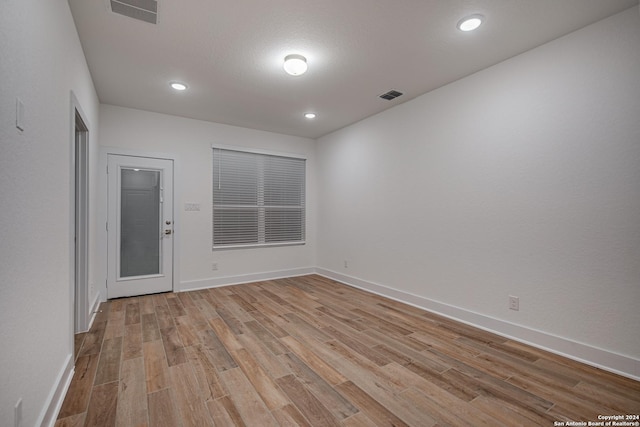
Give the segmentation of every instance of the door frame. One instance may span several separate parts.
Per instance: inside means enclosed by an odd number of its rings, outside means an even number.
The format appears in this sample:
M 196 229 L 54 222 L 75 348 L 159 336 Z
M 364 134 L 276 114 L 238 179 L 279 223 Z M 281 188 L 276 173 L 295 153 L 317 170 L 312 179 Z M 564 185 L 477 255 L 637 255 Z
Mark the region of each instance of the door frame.
M 70 231 L 69 235 L 70 283 L 71 322 L 71 342 L 73 350 L 73 334 L 88 330 L 91 317 L 89 303 L 89 231 L 90 167 L 89 162 L 90 136 L 89 132 L 90 124 L 73 91 L 71 91 L 70 96 L 70 203 Z
M 154 152 L 111 146 L 100 146 L 99 155 L 99 193 L 97 223 L 98 236 L 97 241 L 97 256 L 100 266 L 100 271 L 97 276 L 102 278 L 97 286 L 103 301 L 107 300 L 108 256 L 108 235 L 107 230 L 108 210 L 108 182 L 107 167 L 109 154 L 161 159 L 173 161 L 173 252 L 172 265 L 173 275 L 172 280 L 174 293 L 180 290 L 180 285 L 180 221 L 180 214 L 179 203 L 180 199 L 179 188 L 179 160 L 175 154 L 163 152 Z
M 88 226 L 89 216 L 89 205 L 88 146 L 89 130 L 80 112 L 76 108 L 75 113 L 74 152 L 75 156 L 74 169 L 74 182 L 75 214 L 75 266 L 74 271 L 75 281 L 75 333 L 82 332 L 88 330 L 89 315 L 88 311 L 89 301 L 89 265 L 88 260 L 89 230 Z

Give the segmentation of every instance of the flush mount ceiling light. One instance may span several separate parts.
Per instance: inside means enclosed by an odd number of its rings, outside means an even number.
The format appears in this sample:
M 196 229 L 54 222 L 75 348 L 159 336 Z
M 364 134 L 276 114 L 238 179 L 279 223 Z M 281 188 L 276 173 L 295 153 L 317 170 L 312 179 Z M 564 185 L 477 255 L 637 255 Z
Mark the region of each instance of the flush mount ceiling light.
M 297 54 L 290 54 L 285 57 L 283 66 L 285 71 L 290 75 L 297 76 L 303 74 L 307 71 L 307 64 L 306 59 L 304 56 Z
M 171 82 L 170 85 L 174 90 L 179 91 L 183 91 L 187 89 L 187 85 L 183 83 L 179 82 Z
M 481 25 L 484 18 L 483 15 L 478 14 L 474 14 L 466 17 L 462 19 L 458 22 L 457 27 L 460 31 L 467 32 L 472 31 L 476 29 Z
M 316 118 L 316 114 L 311 112 L 309 112 L 304 114 L 304 117 L 308 119 L 312 119 Z

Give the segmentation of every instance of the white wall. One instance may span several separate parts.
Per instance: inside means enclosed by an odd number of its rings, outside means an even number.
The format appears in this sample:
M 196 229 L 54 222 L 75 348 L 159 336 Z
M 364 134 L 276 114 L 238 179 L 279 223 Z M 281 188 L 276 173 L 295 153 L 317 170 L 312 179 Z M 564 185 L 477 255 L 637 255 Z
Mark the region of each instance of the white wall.
M 515 330 L 522 338 L 580 358 L 640 377 L 640 309 L 640 17 L 636 7 L 329 135 L 317 141 L 318 181 L 318 267 L 327 275 L 419 304 L 504 333 Z M 520 296 L 520 312 L 507 310 L 508 295 Z
M 0 280 L 0 424 L 12 425 L 14 404 L 23 397 L 23 426 L 49 421 L 70 370 L 72 305 L 69 237 L 71 231 L 71 90 L 87 115 L 90 132 L 91 203 L 90 281 L 99 290 L 104 279 L 97 180 L 97 134 L 102 145 L 175 154 L 180 170 L 177 207 L 200 202 L 201 212 L 179 212 L 180 281 L 177 290 L 305 271 L 317 264 L 322 272 L 413 301 L 430 303 L 467 319 L 493 319 L 497 329 L 512 324 L 578 344 L 575 356 L 588 347 L 638 362 L 640 345 L 637 335 L 640 295 L 640 124 L 640 26 L 637 7 L 328 136 L 317 141 L 103 105 L 99 105 L 66 1 L 4 0 L 0 5 L 0 201 Z M 211 177 L 210 146 L 213 142 L 307 155 L 308 161 L 308 244 L 304 246 L 211 252 Z M 25 132 L 15 129 L 15 97 L 25 102 Z M 508 294 L 521 297 L 520 312 L 506 310 Z M 635 363 L 626 372 L 639 376 Z M 211 262 L 218 263 L 219 271 L 211 272 Z
M 0 220 L 0 397 L 0 426 L 13 425 L 14 406 L 19 398 L 23 399 L 23 426 L 33 426 L 45 419 L 45 413 L 58 403 L 54 395 L 69 377 L 72 352 L 72 317 L 71 288 L 73 280 L 70 255 L 72 183 L 71 154 L 72 141 L 71 90 L 88 118 L 90 134 L 90 151 L 95 162 L 98 101 L 69 9 L 67 1 L 3 0 L 0 4 L 0 159 L 0 198 L 2 205 Z M 15 128 L 16 96 L 23 101 L 25 108 L 25 129 L 22 133 Z
M 272 277 L 300 274 L 311 271 L 315 264 L 315 211 L 316 207 L 315 186 L 315 142 L 310 139 L 290 136 L 148 112 L 102 104 L 100 110 L 100 145 L 154 153 L 166 153 L 177 158 L 177 180 L 175 204 L 177 210 L 175 242 L 179 247 L 179 278 L 173 289 L 180 290 L 200 288 Z M 306 245 L 266 248 L 241 249 L 212 251 L 212 147 L 213 143 L 226 145 L 303 155 L 307 157 L 307 220 Z M 184 203 L 198 203 L 201 207 L 200 212 L 184 211 Z M 212 263 L 217 263 L 218 271 L 212 271 Z

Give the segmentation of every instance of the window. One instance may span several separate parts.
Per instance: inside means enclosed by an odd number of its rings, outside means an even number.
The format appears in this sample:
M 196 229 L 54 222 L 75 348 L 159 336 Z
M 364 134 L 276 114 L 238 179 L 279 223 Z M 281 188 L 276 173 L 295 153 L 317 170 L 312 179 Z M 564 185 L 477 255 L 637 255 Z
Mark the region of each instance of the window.
M 213 147 L 213 249 L 236 247 L 293 244 L 305 244 L 305 159 Z

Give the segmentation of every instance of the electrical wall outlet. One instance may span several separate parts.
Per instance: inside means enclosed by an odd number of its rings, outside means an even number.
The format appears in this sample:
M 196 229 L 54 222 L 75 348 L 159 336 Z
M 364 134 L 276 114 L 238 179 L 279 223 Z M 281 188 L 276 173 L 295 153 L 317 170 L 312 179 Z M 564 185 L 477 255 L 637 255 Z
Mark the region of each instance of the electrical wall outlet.
M 346 260 L 344 260 L 344 268 L 348 268 L 348 261 Z
M 218 263 L 214 263 L 216 262 L 212 263 L 211 267 L 212 269 L 212 271 L 217 271 L 218 269 Z
M 510 310 L 519 311 L 519 297 L 515 296 L 509 296 L 509 308 Z

